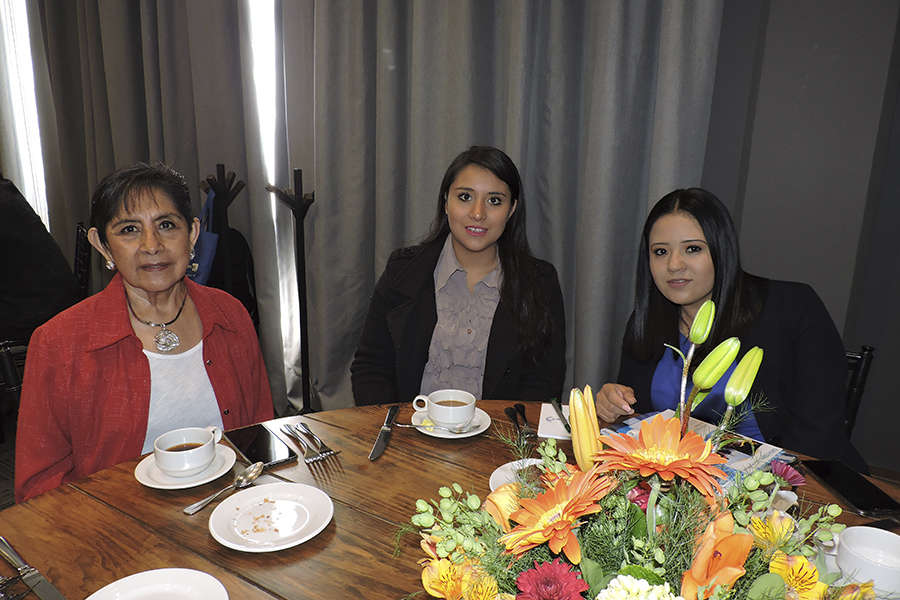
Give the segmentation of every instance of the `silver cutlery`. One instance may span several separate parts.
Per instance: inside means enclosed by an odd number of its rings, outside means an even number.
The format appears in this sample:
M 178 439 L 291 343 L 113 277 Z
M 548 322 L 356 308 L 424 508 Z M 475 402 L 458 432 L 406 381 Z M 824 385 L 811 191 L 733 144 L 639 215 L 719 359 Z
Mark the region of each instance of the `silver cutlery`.
M 566 432 L 571 433 L 571 428 L 563 412 L 561 404 L 557 398 L 552 398 L 550 402 L 556 413 L 559 419 L 565 428 Z
M 521 435 L 527 438 L 536 436 L 536 431 L 528 425 L 526 420 L 525 425 L 520 425 L 518 418 L 519 418 L 519 413 L 516 408 L 512 406 L 509 406 L 504 409 L 504 412 L 514 426 L 517 432 Z
M 394 423 L 394 426 L 405 428 L 428 429 L 436 429 L 456 434 L 465 434 L 478 428 L 479 424 L 473 424 L 470 422 L 469 424 L 457 427 L 450 428 L 433 424 L 425 425 L 427 424 L 412 424 Z
M 30 589 L 26 594 L 33 592 L 36 596 L 42 600 L 65 600 L 65 598 L 38 570 L 28 565 L 12 547 L 5 537 L 0 536 L 0 553 L 7 562 L 16 569 L 22 580 Z
M 525 408 L 524 404 L 520 403 L 514 404 L 514 408 L 518 414 L 521 418 L 523 423 L 523 429 L 524 433 L 528 436 L 537 436 L 537 432 L 535 428 L 529 424 L 526 415 Z
M 312 443 L 295 430 L 290 425 L 286 424 L 282 426 L 282 431 L 297 443 L 304 453 L 303 459 L 306 464 L 311 464 L 322 460 L 324 457 L 314 448 Z
M 263 470 L 264 466 L 262 462 L 256 462 L 247 467 L 236 475 L 232 484 L 201 500 L 184 508 L 183 511 L 185 514 L 192 515 L 201 510 L 211 502 L 227 491 L 241 489 L 248 486 L 259 477 Z
M 332 449 L 327 445 L 303 422 L 299 422 L 293 427 L 308 435 L 317 443 L 319 453 L 324 457 L 334 456 L 340 452 L 340 450 L 336 451 Z
M 384 452 L 391 434 L 391 429 L 399 409 L 399 405 L 392 405 L 389 409 L 383 425 L 380 429 L 375 442 L 369 456 L 369 460 L 375 460 Z

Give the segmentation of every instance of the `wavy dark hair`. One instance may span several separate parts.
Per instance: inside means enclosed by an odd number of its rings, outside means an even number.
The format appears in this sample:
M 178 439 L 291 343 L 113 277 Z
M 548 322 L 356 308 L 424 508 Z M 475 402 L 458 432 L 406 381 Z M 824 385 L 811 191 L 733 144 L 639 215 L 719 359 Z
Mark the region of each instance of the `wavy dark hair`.
M 120 169 L 106 176 L 98 185 L 92 197 L 91 204 L 90 226 L 97 228 L 101 243 L 106 244 L 106 227 L 122 207 L 128 213 L 145 192 L 161 191 L 170 197 L 179 213 L 183 216 L 189 228 L 193 218 L 190 193 L 184 177 L 172 168 L 162 163 L 151 164 L 137 163 L 131 166 Z
M 490 171 L 508 186 L 515 208 L 497 242 L 499 258 L 503 275 L 499 301 L 510 305 L 518 323 L 518 347 L 528 361 L 537 362 L 540 358 L 543 350 L 549 346 L 552 325 L 549 299 L 538 284 L 536 264 L 527 240 L 526 227 L 526 210 L 519 171 L 513 161 L 500 149 L 489 146 L 472 146 L 454 159 L 446 170 L 439 191 L 436 214 L 430 232 L 422 243 L 427 244 L 442 239 L 451 232 L 445 210 L 449 190 L 459 173 L 468 165 L 477 165 Z
M 716 319 L 706 343 L 696 350 L 694 365 L 721 341 L 731 336 L 739 336 L 750 322 L 754 320 L 762 308 L 762 280 L 745 272 L 741 267 L 738 237 L 728 210 L 715 195 L 701 188 L 677 189 L 665 195 L 652 208 L 645 222 L 638 252 L 634 310 L 625 333 L 624 350 L 638 360 L 658 360 L 663 353 L 665 342 L 678 348 L 679 332 L 679 306 L 665 298 L 654 283 L 649 264 L 649 234 L 656 221 L 663 216 L 674 213 L 684 213 L 694 218 L 701 228 L 706 239 L 716 276 L 710 298 L 716 303 Z

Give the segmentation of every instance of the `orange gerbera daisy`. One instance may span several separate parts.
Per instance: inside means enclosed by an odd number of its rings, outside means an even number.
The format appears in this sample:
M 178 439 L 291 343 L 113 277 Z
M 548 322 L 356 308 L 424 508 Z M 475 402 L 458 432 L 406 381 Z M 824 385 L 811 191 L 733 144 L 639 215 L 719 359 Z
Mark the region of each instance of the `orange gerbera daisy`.
M 710 442 L 705 442 L 698 434 L 688 431 L 683 438 L 680 433 L 680 421 L 676 418 L 664 419 L 660 414 L 642 423 L 638 439 L 622 434 L 605 435 L 600 438 L 606 448 L 595 455 L 599 462 L 599 472 L 630 470 L 638 471 L 643 478 L 657 473 L 663 480 L 670 481 L 676 476 L 688 481 L 704 495 L 711 496 L 716 489 L 720 494 L 723 490 L 716 479 L 725 477 L 725 473 L 713 465 L 725 463 L 726 459 L 712 452 Z
M 579 524 L 576 520 L 582 516 L 598 512 L 603 509 L 595 503 L 609 493 L 618 483 L 609 477 L 600 477 L 595 468 L 587 472 L 578 472 L 569 479 L 560 478 L 543 493 L 532 499 L 520 498 L 521 508 L 510 515 L 510 519 L 520 524 L 497 540 L 511 553 L 518 557 L 530 549 L 547 542 L 552 552 L 557 555 L 562 549 L 570 563 L 579 564 L 581 559 L 580 545 L 573 531 Z

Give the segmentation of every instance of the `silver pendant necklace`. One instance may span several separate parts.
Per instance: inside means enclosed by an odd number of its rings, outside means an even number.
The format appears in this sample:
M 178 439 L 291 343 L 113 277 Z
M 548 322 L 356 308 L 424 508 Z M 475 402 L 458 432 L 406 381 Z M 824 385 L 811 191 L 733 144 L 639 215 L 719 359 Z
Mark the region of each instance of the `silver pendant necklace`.
M 180 346 L 180 339 L 177 334 L 167 327 L 174 323 L 181 315 L 186 302 L 187 294 L 186 290 L 180 307 L 175 317 L 170 321 L 163 323 L 156 323 L 149 321 L 145 321 L 137 316 L 131 304 L 127 292 L 126 295 L 126 301 L 131 312 L 135 319 L 144 324 L 149 326 L 161 328 L 154 338 L 157 350 L 160 352 L 169 352 Z

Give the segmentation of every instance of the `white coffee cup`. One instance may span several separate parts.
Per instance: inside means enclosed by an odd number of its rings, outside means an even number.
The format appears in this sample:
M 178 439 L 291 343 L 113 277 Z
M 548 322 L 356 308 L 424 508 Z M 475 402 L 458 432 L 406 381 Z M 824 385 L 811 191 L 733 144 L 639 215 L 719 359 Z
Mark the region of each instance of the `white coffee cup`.
M 837 545 L 836 562 L 843 576 L 850 581 L 861 583 L 873 580 L 876 596 L 880 598 L 900 592 L 900 536 L 891 532 L 877 528 L 862 526 L 849 527 L 841 532 Z
M 204 428 L 198 427 L 191 427 L 172 430 L 157 437 L 154 442 L 154 450 L 155 464 L 163 473 L 175 477 L 189 477 L 200 473 L 210 465 L 216 456 L 216 445 L 221 439 L 223 430 L 214 426 Z
M 464 427 L 474 418 L 476 398 L 470 393 L 462 390 L 448 389 L 435 391 L 427 395 L 418 395 L 413 401 L 413 407 L 418 412 L 426 412 L 429 419 L 436 425 L 450 429 Z

